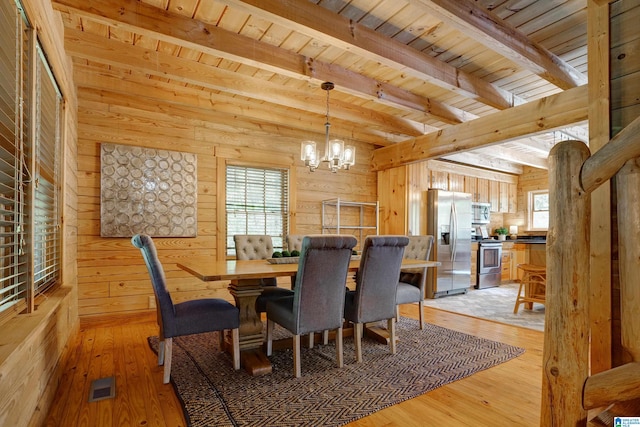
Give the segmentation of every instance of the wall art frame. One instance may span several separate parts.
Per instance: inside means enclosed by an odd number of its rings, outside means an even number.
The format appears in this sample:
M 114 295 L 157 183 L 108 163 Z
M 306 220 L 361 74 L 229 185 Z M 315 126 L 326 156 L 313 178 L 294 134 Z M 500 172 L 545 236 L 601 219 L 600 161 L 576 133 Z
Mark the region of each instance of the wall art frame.
M 140 232 L 154 237 L 197 237 L 197 155 L 192 153 L 108 143 L 101 143 L 101 199 L 100 220 L 102 237 L 130 237 Z

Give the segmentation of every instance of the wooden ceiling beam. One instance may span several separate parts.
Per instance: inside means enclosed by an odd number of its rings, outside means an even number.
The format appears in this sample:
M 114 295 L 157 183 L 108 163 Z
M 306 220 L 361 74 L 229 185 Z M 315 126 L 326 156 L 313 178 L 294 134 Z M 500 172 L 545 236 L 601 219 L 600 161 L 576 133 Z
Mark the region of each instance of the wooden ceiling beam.
M 277 83 L 272 83 L 161 52 L 146 49 L 67 28 L 65 32 L 65 48 L 68 53 L 81 58 L 148 74 L 205 87 L 211 89 L 248 97 L 271 103 L 325 115 L 326 111 L 326 93 L 318 87 L 317 91 L 304 91 L 287 88 Z M 365 123 L 375 128 L 382 129 L 391 134 L 396 134 L 417 136 L 423 134 L 423 125 L 398 117 L 355 106 L 332 98 L 331 107 L 333 115 L 345 120 L 360 124 Z
M 557 141 L 548 139 L 550 138 L 532 136 L 528 136 L 511 142 L 519 145 L 524 147 L 529 150 L 539 153 L 540 156 L 548 156 L 549 151 L 552 149 L 555 144 L 561 140 L 561 138 L 557 138 Z
M 500 158 L 507 162 L 534 167 L 542 169 L 548 169 L 547 161 L 547 157 L 546 153 L 541 156 L 532 155 L 532 152 L 524 152 L 513 148 L 502 146 L 497 150 L 493 147 L 482 148 L 474 151 L 480 155 L 486 155 Z
M 413 113 L 420 112 L 448 124 L 458 124 L 472 119 L 476 116 L 465 111 L 434 99 L 415 94 L 411 92 L 351 71 L 339 66 L 307 58 L 307 68 L 305 75 L 321 81 L 332 81 L 336 86 L 336 90 L 346 92 L 358 97 L 376 101 L 392 107 L 408 111 Z
M 457 69 L 453 66 L 379 33 L 367 27 L 306 0 L 223 0 L 228 4 L 288 28 L 292 28 L 301 33 L 345 50 L 356 52 L 363 57 L 396 69 L 440 87 L 447 89 L 499 109 L 509 108 L 520 103 L 513 94 L 479 78 Z
M 443 159 L 467 165 L 472 165 L 475 167 L 485 168 L 498 171 L 521 175 L 523 172 L 523 167 L 520 165 L 501 158 L 485 156 L 481 153 L 471 152 L 465 152 L 463 153 L 458 153 L 447 156 Z
M 207 52 L 212 55 L 227 58 L 236 62 L 264 69 L 298 79 L 316 79 L 319 87 L 321 81 L 332 81 L 338 90 L 344 91 L 365 99 L 382 102 L 393 107 L 422 112 L 447 124 L 456 124 L 465 121 L 466 116 L 464 111 L 430 98 L 423 97 L 332 64 L 327 64 L 299 54 L 186 17 L 179 15 L 139 2 L 132 3 L 104 0 L 98 4 L 94 1 L 72 0 L 55 0 L 54 5 L 60 10 L 71 9 L 85 17 L 119 27 L 124 27 L 133 32 L 146 35 L 175 44 Z
M 490 11 L 478 6 L 472 0 L 413 0 L 413 4 L 420 4 L 427 13 L 437 16 L 456 29 L 509 59 L 562 89 L 567 89 L 588 83 L 587 78 L 582 73 L 511 25 Z
M 136 73 L 132 74 L 113 70 L 98 69 L 83 65 L 75 64 L 75 81 L 78 88 L 96 90 L 118 94 L 124 97 L 133 97 L 146 100 L 155 106 L 159 103 L 173 105 L 172 111 L 188 111 L 191 116 L 211 120 L 213 115 L 218 116 L 216 120 L 232 126 L 245 127 L 245 123 L 250 123 L 252 131 L 258 122 L 263 129 L 272 128 L 273 133 L 304 139 L 310 139 L 323 137 L 325 119 L 321 116 L 302 116 L 294 110 L 284 108 L 267 103 L 257 103 L 228 95 L 224 93 L 214 93 L 159 80 L 151 80 Z M 336 120 L 331 129 L 332 135 L 343 139 L 384 146 L 393 143 L 386 140 L 387 135 L 369 127 L 355 126 L 347 126 L 347 122 Z
M 535 101 L 482 117 L 472 121 L 450 127 L 407 141 L 375 150 L 372 157 L 372 169 L 382 170 L 424 160 L 437 158 L 486 146 L 516 140 L 524 136 L 547 132 L 586 120 L 588 115 L 588 90 L 586 85 L 581 86 Z

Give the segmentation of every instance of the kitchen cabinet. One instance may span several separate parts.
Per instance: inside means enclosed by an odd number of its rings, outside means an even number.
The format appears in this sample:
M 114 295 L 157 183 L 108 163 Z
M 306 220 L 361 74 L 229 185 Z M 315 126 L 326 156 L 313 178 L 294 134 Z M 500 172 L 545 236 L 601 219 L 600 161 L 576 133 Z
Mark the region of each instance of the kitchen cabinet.
M 498 182 L 498 197 L 497 195 L 498 202 L 497 209 L 495 209 L 496 212 L 505 213 L 516 213 L 517 185 L 506 182 Z
M 489 201 L 491 204 L 491 211 L 498 213 L 516 213 L 517 186 L 508 182 L 498 181 L 489 181 Z
M 500 212 L 500 182 L 491 180 L 489 183 L 489 202 L 491 205 L 491 212 Z
M 448 172 L 446 172 L 435 170 L 430 170 L 430 188 L 434 189 L 438 189 L 448 191 L 449 189 L 449 176 Z
M 511 249 L 503 249 L 502 256 L 502 265 L 501 282 L 507 282 L 511 280 L 511 257 L 512 259 Z
M 507 212 L 510 213 L 516 213 L 517 211 L 517 185 L 515 184 L 509 183 L 508 186 L 508 195 L 507 206 L 508 204 Z
M 477 178 L 477 184 L 478 202 L 490 203 L 489 184 L 490 180 L 482 178 Z
M 465 189 L 465 176 L 463 175 L 456 174 L 450 173 L 449 176 L 449 191 L 458 192 L 466 192 Z M 473 195 L 472 198 L 473 200 Z
M 477 189 L 477 178 L 475 177 L 469 176 L 465 176 L 464 179 L 464 192 L 467 193 L 471 194 L 472 198 L 472 202 L 478 202 L 479 196 Z
M 522 270 L 518 269 L 517 266 L 519 264 L 525 264 L 528 262 L 527 255 L 527 244 L 515 243 L 511 250 L 512 254 L 511 261 L 511 266 L 512 280 L 521 280 L 523 274 Z
M 514 242 L 507 241 L 503 243 L 502 250 L 502 264 L 501 283 L 507 282 L 513 280 L 513 266 L 512 262 Z
M 501 213 L 509 212 L 509 184 L 505 182 L 499 182 L 499 199 L 498 212 L 503 212 Z

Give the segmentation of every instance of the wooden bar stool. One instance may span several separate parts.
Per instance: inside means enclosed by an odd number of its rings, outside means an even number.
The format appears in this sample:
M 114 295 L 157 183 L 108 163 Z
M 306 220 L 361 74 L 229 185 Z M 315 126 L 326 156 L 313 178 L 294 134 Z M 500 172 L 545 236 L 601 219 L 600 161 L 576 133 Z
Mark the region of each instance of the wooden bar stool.
M 527 309 L 532 309 L 534 302 L 545 304 L 546 284 L 546 267 L 537 265 L 527 264 L 518 264 L 518 268 L 524 271 L 523 276 L 521 280 L 514 308 L 514 314 L 518 314 L 519 305 L 524 302 Z

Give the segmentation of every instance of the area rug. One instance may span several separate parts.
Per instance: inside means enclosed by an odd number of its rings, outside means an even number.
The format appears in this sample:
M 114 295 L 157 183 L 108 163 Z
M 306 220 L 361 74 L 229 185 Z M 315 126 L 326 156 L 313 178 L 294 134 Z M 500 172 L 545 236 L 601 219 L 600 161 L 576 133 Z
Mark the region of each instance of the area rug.
M 344 341 L 344 368 L 335 367 L 335 344 L 317 345 L 312 349 L 302 348 L 302 378 L 293 377 L 292 349 L 275 351 L 270 358 L 274 371 L 269 375 L 253 377 L 243 370 L 233 371 L 229 354 L 218 352 L 218 333 L 194 335 L 174 339 L 171 380 L 183 406 L 188 425 L 195 426 L 340 426 L 380 410 L 512 359 L 524 353 L 524 349 L 481 338 L 429 324 L 421 331 L 416 320 L 401 318 L 397 325 L 398 344 L 396 355 L 390 354 L 389 347 L 367 338 L 363 340 L 363 363 L 356 364 L 352 337 L 346 337 Z M 149 345 L 157 353 L 158 337 L 149 337 Z
M 516 315 L 513 311 L 519 286 L 518 282 L 500 285 L 502 286 L 475 290 L 470 290 L 465 294 L 461 294 L 425 300 L 425 306 L 452 312 L 490 320 L 540 331 L 544 331 L 545 306 L 534 302 L 532 311 L 525 308 L 522 303 Z

